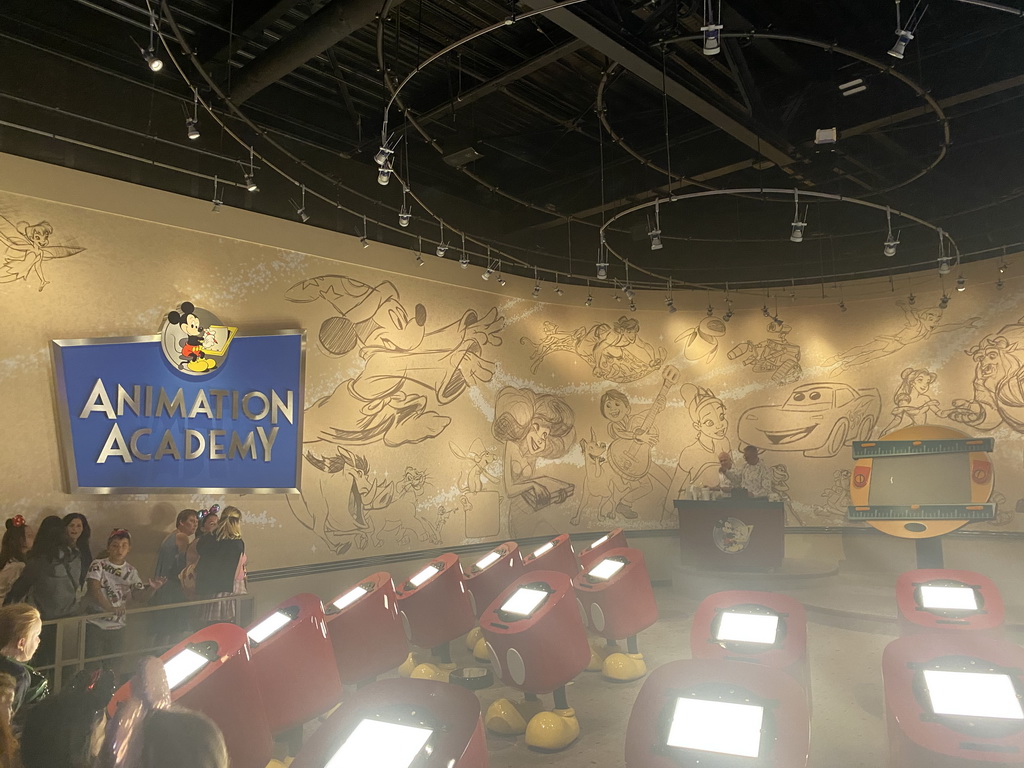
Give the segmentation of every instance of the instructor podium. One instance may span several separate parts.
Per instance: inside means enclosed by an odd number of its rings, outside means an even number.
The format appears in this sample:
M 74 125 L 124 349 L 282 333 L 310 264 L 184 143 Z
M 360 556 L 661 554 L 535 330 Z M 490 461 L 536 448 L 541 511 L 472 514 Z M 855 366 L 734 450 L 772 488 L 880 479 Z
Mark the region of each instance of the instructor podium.
M 706 570 L 735 571 L 769 571 L 781 567 L 784 554 L 784 532 L 785 510 L 783 503 L 754 498 L 726 498 L 713 501 L 676 500 L 674 504 L 678 512 L 682 565 Z

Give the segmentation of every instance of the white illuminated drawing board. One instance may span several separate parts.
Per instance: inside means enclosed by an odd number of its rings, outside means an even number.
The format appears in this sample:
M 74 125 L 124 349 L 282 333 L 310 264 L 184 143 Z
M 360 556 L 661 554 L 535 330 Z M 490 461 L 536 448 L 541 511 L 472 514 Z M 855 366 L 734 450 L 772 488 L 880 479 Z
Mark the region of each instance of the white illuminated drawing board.
M 770 645 L 776 643 L 780 616 L 772 614 L 755 614 L 731 611 L 723 611 L 720 617 L 715 637 L 718 642 L 744 642 Z
M 364 718 L 356 727 L 351 734 L 323 768 L 407 768 L 421 751 L 432 734 L 433 729 L 397 724 Z
M 164 663 L 164 667 L 169 689 L 173 690 L 210 662 L 208 659 L 196 652 L 186 648 Z
M 501 607 L 501 611 L 522 616 L 530 616 L 544 600 L 549 595 L 548 591 L 533 589 L 524 587 L 519 589 L 509 597 Z
M 620 571 L 627 564 L 621 560 L 609 559 L 605 559 L 596 565 L 589 571 L 587 575 L 594 579 L 607 580 Z
M 999 673 L 979 673 L 924 669 L 923 673 L 932 711 L 938 715 L 1024 720 L 1024 713 L 1012 680 L 1008 675 Z
M 677 698 L 666 743 L 671 747 L 747 757 L 757 757 L 760 751 L 761 733 L 764 711 L 762 706 L 687 698 Z
M 277 611 L 265 619 L 247 632 L 248 637 L 251 642 L 257 643 L 261 643 L 273 635 L 290 622 L 293 618 L 287 614 Z
M 970 611 L 979 610 L 975 591 L 972 587 L 944 586 L 931 586 L 925 585 L 920 587 L 921 607 L 933 610 L 959 610 Z

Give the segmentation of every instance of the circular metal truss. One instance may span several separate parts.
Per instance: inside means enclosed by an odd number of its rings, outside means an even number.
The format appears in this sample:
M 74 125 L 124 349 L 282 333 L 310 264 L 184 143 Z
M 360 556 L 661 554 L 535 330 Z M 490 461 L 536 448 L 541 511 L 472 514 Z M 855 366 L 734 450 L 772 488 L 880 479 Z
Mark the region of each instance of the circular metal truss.
M 600 234 L 603 251 L 616 257 L 627 269 L 631 268 L 657 280 L 679 287 L 706 289 L 724 288 L 726 284 L 691 283 L 658 273 L 638 265 L 617 252 L 608 242 L 606 234 L 609 227 L 617 221 L 639 211 L 687 200 L 723 196 L 756 196 L 762 198 L 767 195 L 782 196 L 796 199 L 803 198 L 852 204 L 885 212 L 888 216 L 895 215 L 932 230 L 937 234 L 939 242 L 939 255 L 936 262 L 946 259 L 960 263 L 960 254 L 955 241 L 945 230 L 918 217 L 877 203 L 849 196 L 791 188 L 745 187 L 741 188 L 704 190 L 697 192 L 675 194 L 638 204 L 618 212 L 601 226 Z M 814 281 L 827 278 L 831 280 L 840 277 L 851 279 L 858 275 L 829 275 L 817 277 Z M 744 287 L 743 281 L 729 281 L 730 288 Z M 764 286 L 767 281 L 756 281 L 758 287 Z M 780 284 L 789 284 L 791 279 L 785 278 Z
M 159 37 L 169 59 L 204 110 L 227 135 L 278 175 L 325 203 L 364 222 L 370 222 L 386 230 L 417 240 L 417 255 L 425 242 L 445 246 L 444 229 L 462 238 L 463 258 L 474 256 L 490 268 L 507 263 L 533 273 L 535 279 L 542 274 L 555 280 L 570 279 L 591 284 L 592 275 L 545 268 L 496 248 L 492 242 L 447 225 L 443 217 L 428 206 L 404 180 L 396 176 L 406 192 L 439 225 L 440 239 L 435 242 L 341 204 L 336 198 L 309 187 L 283 167 L 256 150 L 223 120 L 210 102 L 199 95 L 198 84 L 190 79 L 165 34 Z M 606 244 L 606 235 L 614 223 L 636 211 L 692 198 L 728 195 L 793 195 L 794 189 L 750 188 L 718 189 L 677 174 L 670 174 L 681 182 L 699 186 L 703 191 L 654 199 L 621 211 L 600 225 L 558 214 L 507 192 L 463 167 L 458 170 L 483 187 L 520 205 L 567 222 L 599 228 L 603 250 L 652 280 L 630 283 L 637 288 L 663 289 L 666 284 L 707 289 L 713 286 L 686 283 L 632 263 Z M 392 77 L 384 55 L 384 26 L 393 0 L 384 0 L 378 17 L 377 54 L 383 80 L 391 95 L 384 112 L 382 127 L 382 145 L 387 145 L 389 116 L 393 107 L 400 110 L 405 120 L 438 152 L 442 152 L 438 142 L 418 123 L 401 100 L 401 91 L 426 67 L 472 41 L 522 20 L 587 1 L 567 0 L 547 8 L 514 15 L 467 35 L 426 58 L 401 80 Z M 326 182 L 333 191 L 344 190 L 378 209 L 382 207 L 398 215 L 399 210 L 348 187 L 291 152 L 265 130 L 251 121 L 231 100 L 200 63 L 177 24 L 167 0 L 160 0 L 160 14 L 167 22 L 175 42 L 210 91 L 251 131 L 294 165 Z M 943 139 L 938 156 L 922 171 L 896 185 L 871 193 L 877 195 L 908 184 L 932 170 L 945 156 L 950 142 L 949 122 L 938 103 L 914 81 L 881 62 L 834 44 L 792 35 L 772 33 L 723 33 L 722 37 L 745 39 L 767 39 L 801 43 L 854 58 L 904 82 L 927 104 L 942 125 Z M 960 260 L 952 238 L 941 229 L 910 214 L 854 197 L 799 189 L 800 196 L 858 204 L 897 215 L 938 232 Z M 601 107 L 597 114 L 614 142 L 647 167 L 668 173 L 628 146 L 612 127 Z M 846 279 L 871 276 L 887 270 L 871 270 L 841 275 Z M 695 34 L 658 42 L 659 46 L 702 38 Z M 466 242 L 485 248 L 485 253 L 469 253 Z M 901 265 L 905 270 L 930 264 L 931 260 Z M 598 99 L 602 99 L 610 69 L 601 80 Z M 834 279 L 837 275 L 821 275 L 821 279 Z M 764 287 L 767 282 L 758 280 L 757 287 Z

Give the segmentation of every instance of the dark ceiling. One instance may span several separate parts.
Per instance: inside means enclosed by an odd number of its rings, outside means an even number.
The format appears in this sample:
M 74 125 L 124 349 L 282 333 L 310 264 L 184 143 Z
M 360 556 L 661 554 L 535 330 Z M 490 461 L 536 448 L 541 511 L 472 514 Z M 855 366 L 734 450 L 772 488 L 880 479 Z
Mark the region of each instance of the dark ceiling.
M 700 37 L 708 6 L 681 0 L 587 0 L 546 12 L 553 0 L 306 0 L 152 0 L 163 70 L 151 73 L 141 57 L 151 38 L 147 0 L 5 0 L 0 6 L 0 150 L 293 220 L 305 186 L 308 224 L 402 245 L 434 250 L 443 219 L 449 257 L 462 255 L 462 232 L 471 263 L 483 268 L 489 251 L 505 271 L 571 282 L 594 277 L 601 223 L 635 205 L 674 195 L 737 188 L 794 190 L 852 197 L 915 216 L 951 234 L 964 261 L 996 257 L 1024 242 L 1024 17 L 1014 6 L 931 0 L 902 61 L 886 54 L 896 41 L 896 6 L 892 1 L 734 0 L 710 5 L 724 25 L 721 54 L 704 56 Z M 609 224 L 610 279 L 645 285 L 784 285 L 935 268 L 939 254 L 937 232 L 894 214 L 891 222 L 901 241 L 895 257 L 882 255 L 887 229 L 885 210 L 807 196 L 806 239 L 790 242 L 794 195 L 754 192 L 666 201 L 659 210 L 664 249 L 650 250 L 654 208 L 640 209 Z M 395 178 L 380 187 L 375 162 L 388 90 L 381 68 L 401 90 L 389 111 Z M 193 108 L 193 85 L 199 95 L 199 139 L 187 140 L 184 120 Z M 397 227 L 405 180 L 413 218 L 408 230 Z M 259 193 L 247 193 L 243 183 L 251 148 Z M 815 144 L 816 129 L 838 128 L 836 143 Z M 859 78 L 867 90 L 845 97 L 838 86 Z M 915 7 L 909 0 L 899 5 L 905 23 Z M 453 49 L 417 71 L 418 66 L 450 45 Z M 457 46 L 453 44 L 493 25 L 495 29 Z

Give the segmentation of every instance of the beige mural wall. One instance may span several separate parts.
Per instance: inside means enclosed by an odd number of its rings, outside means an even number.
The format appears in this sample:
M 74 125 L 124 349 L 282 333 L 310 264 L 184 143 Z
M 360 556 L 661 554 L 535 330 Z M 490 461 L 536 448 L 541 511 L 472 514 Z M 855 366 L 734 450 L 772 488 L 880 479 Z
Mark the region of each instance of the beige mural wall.
M 116 525 L 135 531 L 135 560 L 144 566 L 180 508 L 233 503 L 245 511 L 245 533 L 253 569 L 577 530 L 674 527 L 672 500 L 695 485 L 717 483 L 717 455 L 753 443 L 763 447 L 772 493 L 786 501 L 790 526 L 843 526 L 849 497 L 850 440 L 872 438 L 911 424 L 939 424 L 995 437 L 997 521 L 978 528 L 1019 531 L 1018 506 L 1024 511 L 1024 407 L 1020 289 L 1012 260 L 1000 291 L 992 261 L 968 269 L 969 291 L 953 294 L 947 310 L 936 309 L 942 288 L 934 275 L 844 286 L 846 312 L 839 311 L 837 286 L 780 292 L 780 296 L 736 295 L 728 323 L 724 296 L 676 291 L 677 313 L 667 313 L 661 294 L 639 295 L 635 313 L 607 287 L 595 285 L 593 307 L 583 307 L 587 289 L 569 288 L 559 297 L 548 284 L 537 301 L 530 298 L 531 281 L 510 277 L 505 288 L 433 256 L 418 270 L 410 252 L 377 244 L 364 251 L 357 239 L 234 210 L 211 214 L 209 204 L 0 155 L 0 301 L 8 326 L 0 343 L 0 381 L 6 420 L 0 451 L 2 512 L 39 520 L 45 514 L 79 511 L 91 518 L 97 540 Z M 49 350 L 50 339 L 156 334 L 166 312 L 187 299 L 244 330 L 305 327 L 308 333 L 302 494 L 294 496 L 139 495 L 98 497 L 63 494 Z

